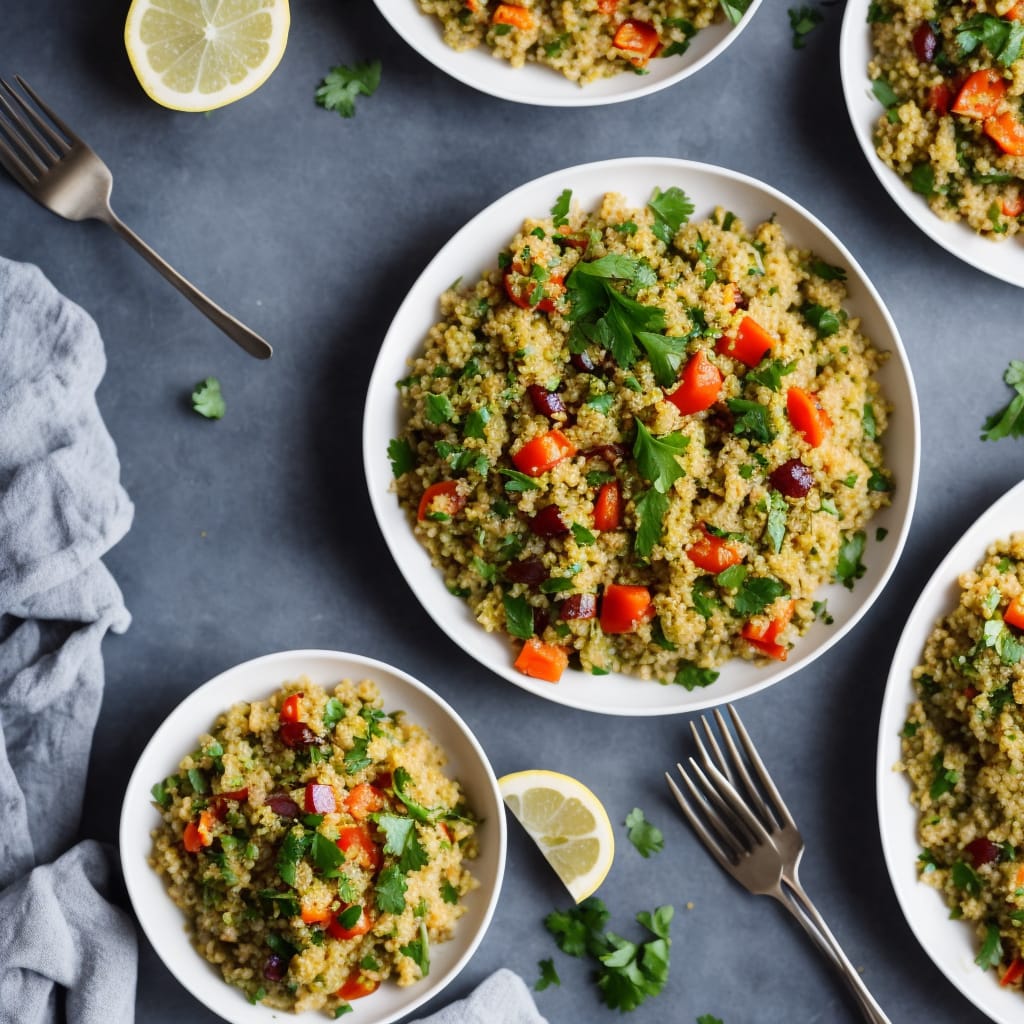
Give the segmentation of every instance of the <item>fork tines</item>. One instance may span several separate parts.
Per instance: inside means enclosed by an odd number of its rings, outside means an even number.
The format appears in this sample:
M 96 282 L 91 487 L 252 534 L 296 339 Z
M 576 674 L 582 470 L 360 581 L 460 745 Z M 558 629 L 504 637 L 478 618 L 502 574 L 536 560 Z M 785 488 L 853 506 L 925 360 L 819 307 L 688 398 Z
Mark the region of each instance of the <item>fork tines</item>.
M 0 79 L 0 152 L 0 162 L 24 187 L 33 184 L 68 153 L 77 139 L 67 126 L 22 78 L 16 74 L 15 80 L 35 105 L 31 104 L 5 80 Z M 43 112 L 50 121 L 43 118 L 38 111 Z M 54 124 L 63 135 L 54 129 Z

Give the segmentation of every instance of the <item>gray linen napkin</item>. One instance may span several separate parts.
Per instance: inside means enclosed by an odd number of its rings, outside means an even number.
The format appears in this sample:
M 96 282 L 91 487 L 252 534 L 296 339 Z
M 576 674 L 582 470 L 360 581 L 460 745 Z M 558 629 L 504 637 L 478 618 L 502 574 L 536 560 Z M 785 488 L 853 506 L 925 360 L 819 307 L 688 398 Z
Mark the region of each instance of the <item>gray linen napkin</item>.
M 90 747 L 103 691 L 102 639 L 107 631 L 124 632 L 130 620 L 117 585 L 98 559 L 128 531 L 134 509 L 119 482 L 118 456 L 96 406 L 95 391 L 106 365 L 97 326 L 82 309 L 60 295 L 36 268 L 0 259 L 0 1024 L 43 1024 L 64 1019 L 75 1024 L 119 1024 L 133 1019 L 137 946 L 131 919 L 108 901 L 116 868 L 112 852 L 88 840 L 70 849 L 78 828 Z
M 420 1020 L 418 1024 L 547 1024 L 546 1019 L 539 1014 L 526 984 L 518 975 L 507 969 L 500 969 L 486 979 L 465 999 L 453 1003 L 434 1014 Z

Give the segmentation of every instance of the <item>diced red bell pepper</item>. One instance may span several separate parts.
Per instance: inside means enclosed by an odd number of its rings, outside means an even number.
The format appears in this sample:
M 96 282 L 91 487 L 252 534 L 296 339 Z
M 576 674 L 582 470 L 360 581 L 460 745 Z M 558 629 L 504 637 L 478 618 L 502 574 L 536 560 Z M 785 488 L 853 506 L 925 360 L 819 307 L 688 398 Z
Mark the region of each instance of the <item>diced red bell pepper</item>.
M 642 623 L 649 621 L 656 615 L 650 590 L 646 586 L 617 584 L 609 584 L 605 588 L 601 603 L 600 624 L 603 632 L 609 634 L 621 634 L 635 632 Z
M 358 821 L 368 818 L 370 814 L 377 812 L 384 806 L 384 797 L 382 792 L 375 786 L 368 783 L 360 783 L 350 790 L 344 802 L 345 808 L 352 817 Z
M 186 825 L 183 835 L 183 847 L 189 853 L 195 854 L 205 847 L 212 845 L 213 839 L 212 831 L 214 823 L 213 815 L 209 811 L 204 809 L 200 813 L 198 821 L 191 821 Z
M 575 454 L 577 450 L 575 445 L 558 429 L 554 429 L 533 438 L 522 446 L 511 458 L 517 470 L 531 477 L 537 477 L 550 470 L 564 459 Z
M 607 482 L 601 486 L 594 507 L 594 523 L 597 530 L 608 531 L 618 529 L 621 524 L 622 516 L 622 510 L 621 489 L 618 480 Z
M 1004 199 L 1001 204 L 1001 211 L 1004 216 L 1011 218 L 1019 217 L 1024 211 L 1024 193 L 1020 193 L 1016 198 L 1010 199 Z
M 709 573 L 717 574 L 742 561 L 744 556 L 744 549 L 737 543 L 715 535 L 708 530 L 705 523 L 699 525 L 701 534 L 697 541 L 686 550 L 687 557 L 700 568 Z
M 1004 622 L 1018 629 L 1024 630 L 1024 597 L 1018 596 L 1011 600 L 1003 616 Z
M 1024 960 L 1017 956 L 1011 963 L 1000 979 L 1000 986 L 1007 987 L 1013 985 L 1024 978 Z
M 346 859 L 373 872 L 380 868 L 382 857 L 380 848 L 373 838 L 368 826 L 363 824 L 342 827 L 336 845 L 345 853 Z
M 313 782 L 308 782 L 305 787 L 304 808 L 307 813 L 324 814 L 336 812 L 336 800 L 333 788 L 329 785 Z
M 1024 125 L 1012 111 L 1005 111 L 1000 116 L 988 118 L 984 125 L 984 131 L 997 145 L 1006 154 L 1017 157 L 1024 156 Z
M 790 387 L 787 392 L 787 414 L 794 428 L 801 433 L 809 445 L 813 447 L 820 446 L 832 424 L 817 395 L 809 393 L 798 387 Z
M 750 316 L 745 316 L 733 335 L 723 335 L 716 344 L 716 352 L 736 359 L 751 368 L 755 367 L 774 346 L 775 340 L 759 323 Z
M 330 915 L 330 920 L 325 929 L 328 935 L 339 940 L 348 940 L 366 934 L 372 926 L 372 922 L 364 907 L 359 907 L 359 916 L 350 923 L 342 923 L 342 921 L 349 922 L 353 916 L 351 912 L 355 905 L 344 906 L 337 914 Z
M 441 513 L 451 516 L 457 515 L 466 504 L 466 497 L 460 493 L 457 482 L 453 480 L 436 482 L 427 487 L 420 500 L 417 518 L 421 521 L 426 520 L 431 513 Z
M 345 981 L 335 994 L 338 998 L 350 1001 L 370 995 L 379 988 L 380 982 L 368 978 L 361 971 L 355 970 Z
M 282 703 L 279 714 L 279 720 L 282 722 L 299 722 L 300 704 L 303 695 L 302 691 L 288 695 Z
M 748 621 L 741 630 L 741 634 L 748 643 L 763 654 L 775 660 L 786 661 L 788 654 L 788 648 L 778 642 L 778 638 L 792 619 L 795 608 L 795 602 L 790 600 L 780 614 L 771 619 L 762 617 Z
M 1007 85 L 999 73 L 991 69 L 982 69 L 971 74 L 964 82 L 951 109 L 953 113 L 973 119 L 981 120 L 994 116 L 1007 90 Z
M 634 66 L 641 67 L 660 51 L 661 45 L 657 30 L 650 23 L 634 19 L 628 19 L 619 26 L 613 38 L 613 46 L 621 50 L 634 54 L 629 59 Z
M 328 905 L 316 906 L 304 903 L 301 906 L 301 918 L 304 923 L 309 924 L 323 923 L 331 920 L 333 915 Z
M 675 405 L 682 414 L 686 415 L 704 411 L 716 402 L 721 391 L 722 375 L 701 348 L 690 358 L 683 370 L 678 388 L 665 396 L 668 401 Z
M 525 642 L 513 666 L 524 675 L 554 683 L 558 682 L 568 663 L 568 653 L 561 647 L 546 643 L 535 637 L 530 637 Z

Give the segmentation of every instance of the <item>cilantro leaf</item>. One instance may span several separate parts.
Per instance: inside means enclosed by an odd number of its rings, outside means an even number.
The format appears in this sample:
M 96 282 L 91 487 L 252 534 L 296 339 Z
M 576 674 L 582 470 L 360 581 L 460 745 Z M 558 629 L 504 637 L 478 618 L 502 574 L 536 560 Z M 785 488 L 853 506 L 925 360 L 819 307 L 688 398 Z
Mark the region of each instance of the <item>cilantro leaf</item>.
M 484 428 L 489 421 L 491 416 L 489 408 L 486 405 L 470 412 L 466 418 L 463 430 L 463 436 L 480 439 L 485 439 L 485 433 Z
M 458 903 L 459 895 L 459 890 L 447 879 L 443 879 L 440 888 L 441 899 L 447 904 L 454 905 Z
M 603 901 L 596 897 L 590 897 L 566 911 L 553 911 L 544 918 L 545 927 L 551 933 L 560 949 L 570 956 L 581 957 L 588 953 L 592 956 L 597 957 L 607 952 L 607 944 L 601 934 L 609 915 Z
M 806 38 L 824 19 L 824 15 L 821 10 L 804 5 L 798 8 L 789 8 L 787 12 L 792 33 L 792 45 L 794 49 L 803 49 L 806 44 Z
M 341 719 L 345 717 L 345 709 L 343 704 L 338 698 L 332 697 L 326 703 L 322 719 L 324 726 L 329 730 L 333 729 Z
M 635 506 L 638 523 L 634 546 L 636 553 L 644 558 L 649 557 L 655 544 L 660 542 L 663 532 L 663 521 L 669 505 L 669 497 L 652 486 L 636 502 Z
M 656 237 L 667 245 L 671 244 L 672 239 L 682 225 L 688 221 L 695 208 L 693 203 L 682 189 L 675 185 L 664 191 L 659 188 L 655 189 L 647 205 L 655 215 L 655 221 L 652 230 Z
M 780 360 L 766 359 L 754 369 L 748 372 L 745 380 L 767 387 L 774 392 L 778 392 L 781 386 L 781 378 L 792 373 L 796 368 L 796 361 L 785 363 Z
M 734 598 L 734 611 L 741 616 L 749 616 L 758 614 L 766 607 L 786 593 L 785 585 L 780 581 L 772 577 L 752 577 L 742 581 Z
M 745 399 L 733 398 L 726 401 L 727 406 L 736 416 L 733 426 L 733 432 L 738 435 L 748 434 L 756 440 L 763 444 L 769 444 L 774 440 L 775 434 L 770 421 L 770 410 L 765 406 L 755 401 Z
M 776 554 L 780 552 L 786 529 L 788 507 L 784 497 L 780 492 L 772 490 L 769 495 L 768 509 L 765 532 L 772 549 Z
M 413 960 L 419 968 L 422 977 L 427 977 L 430 969 L 429 942 L 425 923 L 421 921 L 419 928 L 419 938 L 399 947 L 399 953 Z
M 371 96 L 380 84 L 382 65 L 378 59 L 368 62 L 358 62 L 351 68 L 341 64 L 331 69 L 322 81 L 315 94 L 316 103 L 328 110 L 336 111 L 343 118 L 352 118 L 355 114 L 355 100 L 360 95 Z
M 208 377 L 197 385 L 191 396 L 193 410 L 200 415 L 208 419 L 220 419 L 225 415 L 226 405 L 222 395 L 220 381 L 215 377 Z
M 961 24 L 955 35 L 957 46 L 962 56 L 967 56 L 983 45 L 1000 64 L 1008 68 L 1020 57 L 1024 40 L 1024 24 L 986 14 L 977 14 Z
M 682 663 L 673 680 L 674 684 L 683 686 L 686 690 L 691 692 L 697 688 L 704 688 L 714 683 L 721 673 L 712 669 L 700 667 L 691 662 L 686 661 Z
M 986 935 L 975 961 L 977 965 L 983 969 L 996 968 L 1000 965 L 1003 953 L 999 928 L 997 924 L 991 923 L 987 925 Z
M 504 486 L 505 490 L 511 493 L 540 489 L 540 485 L 528 475 L 513 469 L 499 468 L 499 473 L 508 478 Z
M 1006 407 L 986 419 L 981 436 L 982 440 L 996 441 L 1005 437 L 1017 437 L 1024 436 L 1024 360 L 1011 360 L 1003 376 L 1005 383 L 1014 388 L 1017 393 Z
M 721 6 L 727 17 L 732 25 L 737 25 L 749 7 L 750 0 L 719 0 Z
M 542 991 L 546 989 L 551 985 L 560 986 L 561 982 L 558 974 L 552 959 L 549 958 L 538 961 L 538 967 L 540 971 L 540 976 L 533 986 L 535 991 Z
M 837 333 L 845 323 L 847 319 L 847 315 L 844 310 L 835 311 L 819 304 L 804 305 L 801 310 L 806 321 L 815 328 L 820 339 L 829 337 Z
M 504 593 L 503 600 L 506 622 L 506 629 L 509 634 L 520 639 L 528 639 L 534 635 L 534 623 L 532 606 L 524 596 L 515 597 Z
M 392 776 L 392 790 L 394 794 L 406 807 L 410 817 L 422 822 L 431 823 L 446 812 L 444 808 L 427 808 L 409 795 L 408 788 L 412 783 L 411 777 L 404 767 L 400 766 L 394 769 Z
M 933 801 L 948 793 L 952 793 L 960 777 L 957 771 L 945 767 L 942 753 L 940 752 L 934 756 L 932 764 L 934 775 L 929 791 L 930 796 Z
M 399 857 L 399 866 L 403 873 L 419 870 L 428 863 L 428 855 L 418 837 L 414 820 L 410 817 L 401 816 L 388 813 L 381 813 L 371 816 L 385 836 L 384 853 Z
M 645 859 L 653 853 L 661 852 L 664 847 L 664 838 L 662 832 L 655 826 L 646 820 L 644 813 L 641 808 L 635 807 L 626 817 L 624 823 L 628 830 L 628 838 L 637 850 Z
M 969 895 L 978 896 L 982 890 L 982 883 L 981 879 L 972 867 L 960 859 L 953 864 L 951 871 L 953 883 L 957 888 L 966 891 Z
M 316 867 L 325 878 L 339 877 L 341 867 L 345 860 L 345 856 L 336 843 L 317 831 L 312 837 L 310 848 L 311 857 Z
M 287 835 L 282 843 L 278 853 L 277 866 L 279 876 L 286 884 L 292 887 L 296 886 L 296 871 L 298 863 L 307 851 L 312 841 L 312 837 L 306 835 L 301 831 L 292 830 Z
M 425 414 L 428 421 L 434 424 L 440 425 L 453 420 L 455 415 L 454 409 L 447 395 L 441 394 L 428 393 L 425 397 Z
M 597 981 L 606 1005 L 610 1008 L 626 1011 L 634 1009 L 647 999 L 660 993 L 668 979 L 670 945 L 669 928 L 674 912 L 672 906 L 662 906 L 652 913 L 640 912 L 636 921 L 655 935 L 654 939 L 638 945 L 610 932 L 604 936 L 610 948 L 608 952 L 598 958 L 603 963 Z
M 855 581 L 864 575 L 866 568 L 861 560 L 864 552 L 866 540 L 866 533 L 861 530 L 845 536 L 839 550 L 835 572 L 835 579 L 840 582 L 848 589 L 852 590 Z
M 406 905 L 405 896 L 407 885 L 404 875 L 398 864 L 386 866 L 380 873 L 374 888 L 377 909 L 382 913 L 401 914 L 405 909 Z
M 571 189 L 566 188 L 561 192 L 550 211 L 552 216 L 555 227 L 562 226 L 568 223 L 568 215 L 571 205 L 572 193 Z
M 415 467 L 416 459 L 412 447 L 405 438 L 396 438 L 389 441 L 387 452 L 393 474 L 396 479 Z
M 678 457 L 684 453 L 689 443 L 689 438 L 679 433 L 672 433 L 655 438 L 638 419 L 637 424 L 637 434 L 633 449 L 640 474 L 653 485 L 654 489 L 665 495 L 675 480 L 685 475 L 685 471 L 678 461 Z
M 640 331 L 635 334 L 644 348 L 658 384 L 663 388 L 671 387 L 677 380 L 679 368 L 687 348 L 687 339 Z

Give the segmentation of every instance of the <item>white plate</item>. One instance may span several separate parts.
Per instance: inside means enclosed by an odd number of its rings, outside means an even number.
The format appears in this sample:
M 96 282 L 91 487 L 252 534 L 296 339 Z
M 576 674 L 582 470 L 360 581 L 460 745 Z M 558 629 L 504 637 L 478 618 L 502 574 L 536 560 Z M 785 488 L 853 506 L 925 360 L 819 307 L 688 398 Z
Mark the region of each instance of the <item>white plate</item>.
M 519 188 L 492 204 L 460 230 L 427 266 L 400 307 L 383 342 L 369 386 L 364 417 L 364 463 L 372 506 L 383 534 L 401 572 L 428 613 L 458 646 L 504 678 L 542 697 L 577 708 L 618 715 L 659 715 L 703 708 L 755 692 L 799 670 L 829 648 L 855 624 L 875 600 L 895 567 L 910 523 L 916 493 L 919 456 L 919 418 L 911 370 L 895 326 L 876 291 L 849 252 L 817 219 L 783 194 L 751 178 L 716 167 L 668 158 L 631 158 L 589 164 L 550 174 Z M 428 330 L 439 318 L 439 296 L 460 276 L 470 282 L 495 263 L 496 253 L 511 240 L 527 216 L 544 216 L 564 187 L 587 209 L 593 208 L 607 190 L 621 192 L 638 205 L 646 203 L 654 187 L 681 186 L 696 203 L 695 219 L 707 216 L 719 204 L 737 213 L 750 227 L 775 214 L 790 244 L 812 249 L 825 260 L 848 268 L 849 313 L 862 319 L 862 330 L 878 347 L 891 353 L 878 376 L 895 409 L 886 438 L 886 461 L 893 471 L 896 485 L 891 506 L 872 519 L 865 559 L 868 571 L 851 592 L 839 585 L 827 585 L 820 592 L 836 622 L 829 627 L 818 621 L 797 644 L 788 662 L 766 667 L 735 659 L 722 667 L 720 677 L 711 687 L 691 691 L 614 673 L 598 677 L 569 669 L 557 685 L 529 678 L 513 669 L 514 647 L 504 635 L 486 632 L 475 622 L 465 602 L 448 593 L 441 573 L 434 569 L 389 487 L 392 476 L 386 453 L 388 441 L 400 432 L 401 418 L 395 382 L 408 374 L 406 361 L 421 349 Z M 873 540 L 876 526 L 889 530 L 883 542 Z
M 881 712 L 876 773 L 878 813 L 884 857 L 899 904 L 915 936 L 939 969 L 973 1003 L 998 1024 L 1019 1024 L 1022 1019 L 1022 998 L 1019 990 L 1000 988 L 995 971 L 984 971 L 974 963 L 977 949 L 971 925 L 949 919 L 949 910 L 940 893 L 918 881 L 916 862 L 921 849 L 917 836 L 918 809 L 910 803 L 911 786 L 905 775 L 892 771 L 901 754 L 899 734 L 915 696 L 911 680 L 912 671 L 920 662 L 926 641 L 937 621 L 955 608 L 959 601 L 958 576 L 981 563 L 990 544 L 1024 528 L 1024 481 L 1005 494 L 974 523 L 946 556 L 922 591 L 905 626 L 892 663 Z
M 129 896 L 147 938 L 172 974 L 205 1006 L 233 1024 L 265 1024 L 272 1020 L 324 1021 L 320 1011 L 296 1015 L 248 1003 L 240 990 L 225 983 L 218 971 L 197 954 L 184 931 L 184 917 L 165 891 L 164 882 L 146 862 L 151 849 L 151 832 L 161 821 L 151 802 L 150 786 L 174 772 L 182 757 L 193 749 L 200 734 L 211 727 L 217 716 L 237 701 L 267 698 L 286 681 L 305 676 L 324 688 L 347 678 L 355 681 L 370 678 L 378 684 L 387 710 L 406 710 L 410 721 L 424 726 L 449 756 L 446 770 L 462 784 L 468 803 L 483 821 L 479 834 L 480 856 L 469 865 L 480 886 L 464 898 L 468 910 L 457 923 L 453 940 L 431 948 L 431 970 L 426 980 L 405 988 L 386 983 L 375 994 L 353 1002 L 354 1012 L 344 1018 L 354 1024 L 385 1024 L 404 1016 L 438 993 L 455 978 L 483 939 L 497 901 L 504 869 L 506 838 L 504 811 L 494 774 L 480 745 L 454 710 L 424 685 L 403 672 L 370 658 L 329 651 L 307 650 L 271 654 L 233 667 L 200 687 L 175 708 L 149 741 L 128 783 L 121 818 L 119 836 L 122 867 Z
M 459 81 L 480 91 L 502 99 L 539 106 L 580 107 L 615 103 L 644 96 L 672 85 L 694 74 L 726 49 L 749 23 L 762 0 L 753 0 L 739 24 L 734 27 L 726 18 L 698 32 L 684 55 L 651 60 L 648 74 L 640 76 L 628 71 L 581 86 L 569 80 L 553 68 L 531 62 L 520 68 L 514 68 L 506 61 L 495 57 L 484 43 L 473 50 L 458 52 L 444 43 L 439 19 L 422 13 L 416 0 L 375 0 L 378 9 L 399 35 L 414 49 L 437 67 Z
M 955 256 L 979 270 L 1018 287 L 1024 287 L 1024 250 L 1018 238 L 995 243 L 980 236 L 963 221 L 946 222 L 933 213 L 924 197 L 914 192 L 876 153 L 872 137 L 874 127 L 884 110 L 872 91 L 867 66 L 873 54 L 867 17 L 868 0 L 849 0 L 845 8 L 840 41 L 840 69 L 844 96 L 856 137 L 871 167 L 882 185 L 902 211 L 930 238 Z

